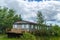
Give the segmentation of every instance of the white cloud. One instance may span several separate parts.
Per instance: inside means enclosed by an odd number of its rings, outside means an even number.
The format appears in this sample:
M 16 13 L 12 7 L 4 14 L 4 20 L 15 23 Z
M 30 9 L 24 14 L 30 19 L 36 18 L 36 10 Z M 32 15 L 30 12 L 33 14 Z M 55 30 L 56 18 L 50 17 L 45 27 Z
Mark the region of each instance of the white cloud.
M 4 0 L 0 0 L 0 6 L 5 6 L 6 4 L 5 5 Z
M 60 13 L 58 13 L 55 17 L 56 20 L 60 21 Z
M 36 14 L 39 9 L 45 17 L 45 19 L 49 21 L 53 20 L 60 21 L 60 17 L 59 19 L 60 13 L 60 2 L 58 1 L 54 1 L 50 0 L 52 1 L 48 1 L 40 2 L 42 1 L 39 2 L 35 1 L 31 2 L 20 0 L 13 0 L 7 1 L 9 0 L 4 0 L 0 2 L 0 3 L 4 5 L 4 3 L 6 7 L 7 5 L 7 7 L 15 9 L 17 12 L 17 13 L 21 14 L 24 19 L 26 20 L 30 20 L 34 21 L 32 19 L 36 17 Z

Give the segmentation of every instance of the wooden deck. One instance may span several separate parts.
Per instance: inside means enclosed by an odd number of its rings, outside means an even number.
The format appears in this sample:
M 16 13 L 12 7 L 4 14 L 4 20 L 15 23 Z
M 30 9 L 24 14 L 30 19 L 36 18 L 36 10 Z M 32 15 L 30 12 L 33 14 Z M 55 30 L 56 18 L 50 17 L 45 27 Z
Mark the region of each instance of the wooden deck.
M 21 34 L 22 36 L 25 31 L 26 33 L 26 30 L 16 29 L 10 29 L 12 30 L 7 30 L 6 32 L 7 36 L 11 38 L 12 37 L 20 37 Z
M 10 29 L 12 30 L 8 30 L 7 33 L 22 33 L 27 32 L 27 30 L 17 29 Z
M 37 33 L 39 31 L 37 30 L 33 31 L 29 31 L 20 29 L 10 29 L 12 30 L 7 30 L 6 34 L 7 34 L 8 37 L 20 37 L 20 35 L 24 35 L 22 34 L 26 32 L 33 33 Z

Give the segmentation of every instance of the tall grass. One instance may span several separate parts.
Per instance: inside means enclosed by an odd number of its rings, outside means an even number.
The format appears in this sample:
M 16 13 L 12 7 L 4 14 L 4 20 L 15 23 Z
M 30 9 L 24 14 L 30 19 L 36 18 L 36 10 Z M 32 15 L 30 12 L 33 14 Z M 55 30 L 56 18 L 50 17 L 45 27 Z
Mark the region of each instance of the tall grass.
M 60 37 L 58 36 L 35 36 L 31 34 L 27 33 L 23 33 L 25 34 L 19 38 L 9 38 L 5 35 L 0 35 L 0 40 L 60 40 Z

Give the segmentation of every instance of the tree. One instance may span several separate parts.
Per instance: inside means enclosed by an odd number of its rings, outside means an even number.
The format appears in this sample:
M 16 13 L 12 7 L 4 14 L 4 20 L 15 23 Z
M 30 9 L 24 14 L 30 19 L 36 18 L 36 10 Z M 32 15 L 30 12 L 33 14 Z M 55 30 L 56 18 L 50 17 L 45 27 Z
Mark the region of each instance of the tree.
M 37 18 L 37 22 L 38 24 L 42 24 L 44 21 L 42 13 L 39 11 L 38 10 Z
M 39 30 L 40 34 L 41 35 L 45 34 L 47 29 L 47 25 L 46 24 L 42 24 L 44 23 L 44 19 L 42 14 L 39 10 L 37 16 L 37 23 L 39 24 L 39 28 L 40 32 Z
M 13 9 L 9 9 L 5 7 L 1 8 L 3 7 L 0 7 L 0 30 L 2 30 L 4 32 L 6 28 L 11 28 L 14 22 L 18 20 L 22 20 L 21 15 L 19 17 Z

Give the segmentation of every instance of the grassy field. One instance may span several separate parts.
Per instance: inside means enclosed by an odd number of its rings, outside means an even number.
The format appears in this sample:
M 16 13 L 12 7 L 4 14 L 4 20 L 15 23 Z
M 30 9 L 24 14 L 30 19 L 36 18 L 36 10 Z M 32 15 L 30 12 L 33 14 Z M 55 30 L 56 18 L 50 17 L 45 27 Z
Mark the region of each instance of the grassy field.
M 36 40 L 60 40 L 60 37 L 56 37 L 46 38 L 47 37 L 43 38 L 45 37 L 41 37 Z M 19 38 L 0 38 L 0 40 L 22 40 Z
M 53 37 L 37 37 L 37 40 L 60 40 L 60 37 L 55 37 L 57 36 Z
M 19 40 L 21 39 L 13 38 L 7 38 L 7 35 L 0 34 L 0 40 Z
M 36 37 L 37 40 L 60 40 L 60 37 Z M 19 38 L 7 38 L 7 36 L 5 35 L 0 35 L 0 40 L 22 40 Z

